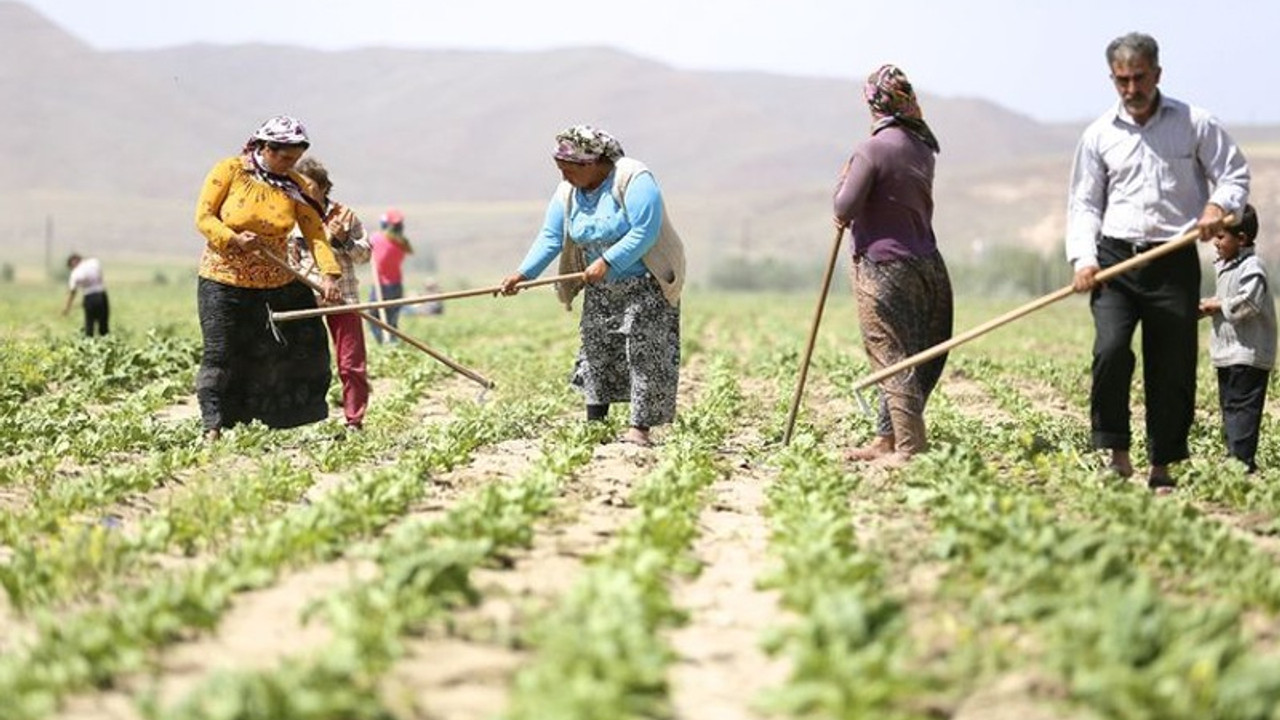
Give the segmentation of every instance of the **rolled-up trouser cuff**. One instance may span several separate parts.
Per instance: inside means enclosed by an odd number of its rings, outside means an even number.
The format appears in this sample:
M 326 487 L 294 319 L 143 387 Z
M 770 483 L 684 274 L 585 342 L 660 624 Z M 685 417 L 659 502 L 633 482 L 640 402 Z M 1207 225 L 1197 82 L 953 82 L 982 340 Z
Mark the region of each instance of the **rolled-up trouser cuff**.
M 1094 449 L 1119 450 L 1128 451 L 1131 447 L 1131 436 L 1128 434 L 1109 432 L 1093 431 L 1092 436 L 1092 442 Z

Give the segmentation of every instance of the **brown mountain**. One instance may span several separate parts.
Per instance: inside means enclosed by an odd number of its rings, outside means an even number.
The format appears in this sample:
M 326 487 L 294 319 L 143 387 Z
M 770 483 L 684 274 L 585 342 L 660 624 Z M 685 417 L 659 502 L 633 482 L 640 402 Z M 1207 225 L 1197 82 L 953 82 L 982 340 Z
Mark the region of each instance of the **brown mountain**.
M 578 49 L 531 53 L 467 52 L 372 49 L 330 52 L 275 46 L 192 46 L 137 52 L 96 52 L 21 3 L 0 2 L 0 114 L 0 235 L 9 256 L 42 248 L 47 218 L 54 218 L 54 253 L 73 247 L 103 254 L 151 253 L 192 258 L 201 244 L 191 225 L 191 211 L 202 177 L 215 160 L 235 152 L 261 119 L 284 111 L 304 119 L 313 137 L 313 153 L 330 165 L 340 196 L 372 220 L 387 205 L 403 206 L 420 238 L 435 248 L 444 268 L 497 275 L 519 259 L 557 178 L 547 157 L 554 132 L 574 122 L 593 122 L 616 133 L 629 153 L 653 167 L 690 245 L 693 262 L 706 266 L 725 256 L 809 253 L 829 242 L 829 194 L 836 173 L 853 143 L 865 136 L 867 117 L 857 82 L 763 74 L 685 71 L 609 49 Z M 1052 241 L 1076 128 L 1042 124 L 985 101 L 924 95 L 921 102 L 943 146 L 939 180 L 939 235 L 957 248 L 979 239 L 1024 241 L 1029 228 Z M 976 188 L 986 186 L 994 193 L 980 200 Z

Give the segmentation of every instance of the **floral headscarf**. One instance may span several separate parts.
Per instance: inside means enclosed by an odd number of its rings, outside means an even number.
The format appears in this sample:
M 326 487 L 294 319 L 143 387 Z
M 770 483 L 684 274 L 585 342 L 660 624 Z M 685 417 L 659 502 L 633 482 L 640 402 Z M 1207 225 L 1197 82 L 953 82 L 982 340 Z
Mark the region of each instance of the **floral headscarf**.
M 591 163 L 603 158 L 612 162 L 624 156 L 624 152 L 618 140 L 605 131 L 585 124 L 580 124 L 566 129 L 556 136 L 557 145 L 554 154 L 555 159 L 578 163 Z
M 315 200 L 288 174 L 276 174 L 267 169 L 260 155 L 262 143 L 278 143 L 286 145 L 310 145 L 304 125 L 298 119 L 285 115 L 280 115 L 268 119 L 251 135 L 242 152 L 245 168 L 259 180 L 286 193 L 293 200 L 311 207 L 322 219 L 325 215 L 324 208 Z
M 293 117 L 286 115 L 280 115 L 268 119 L 253 133 L 246 143 L 246 147 L 254 146 L 262 142 L 270 142 L 288 145 L 295 145 L 310 144 L 305 127 L 300 121 Z
M 925 121 L 912 86 L 903 71 L 895 65 L 885 64 L 869 75 L 864 88 L 864 96 L 873 114 L 872 135 L 890 125 L 899 125 L 925 143 L 936 152 L 940 151 L 939 143 Z

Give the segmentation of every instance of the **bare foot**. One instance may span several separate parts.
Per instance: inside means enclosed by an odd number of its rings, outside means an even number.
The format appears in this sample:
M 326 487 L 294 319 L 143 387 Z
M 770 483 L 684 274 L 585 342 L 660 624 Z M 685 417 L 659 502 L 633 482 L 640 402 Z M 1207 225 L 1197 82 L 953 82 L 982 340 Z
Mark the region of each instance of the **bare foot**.
M 1128 450 L 1112 450 L 1111 458 L 1107 465 L 1107 470 L 1117 475 L 1121 478 L 1127 479 L 1133 475 L 1134 471 Z
M 898 469 L 906 466 L 913 459 L 911 454 L 896 451 L 882 455 L 871 462 L 872 466 L 888 470 Z
M 861 447 L 852 449 L 846 452 L 844 457 L 848 461 L 862 462 L 867 461 L 872 461 L 895 452 L 895 441 L 893 436 L 876 436 L 872 441 Z
M 644 430 L 634 427 L 630 427 L 622 437 L 620 438 L 621 442 L 633 444 L 643 447 L 652 447 L 653 444 L 648 430 Z
M 204 443 L 212 443 L 221 439 L 221 430 L 218 428 L 213 428 L 206 431 L 203 436 Z

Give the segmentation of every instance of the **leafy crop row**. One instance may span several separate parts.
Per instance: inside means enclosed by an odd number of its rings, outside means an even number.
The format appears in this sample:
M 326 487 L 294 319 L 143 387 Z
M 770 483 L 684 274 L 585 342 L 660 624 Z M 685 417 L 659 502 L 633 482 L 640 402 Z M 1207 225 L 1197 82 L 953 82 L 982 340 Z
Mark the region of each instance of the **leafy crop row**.
M 690 551 L 706 489 L 721 473 L 715 451 L 733 428 L 742 397 L 727 363 L 714 364 L 706 388 L 690 409 L 680 414 L 665 441 L 659 466 L 636 487 L 631 499 L 640 514 L 632 523 L 622 529 L 615 544 L 589 566 L 585 574 L 560 601 L 555 610 L 530 632 L 535 659 L 517 675 L 507 718 L 554 718 L 566 720 L 617 720 L 671 716 L 665 673 L 674 655 L 663 639 L 663 630 L 674 626 L 684 618 L 671 599 L 669 583 L 675 575 L 694 573 L 699 569 Z

